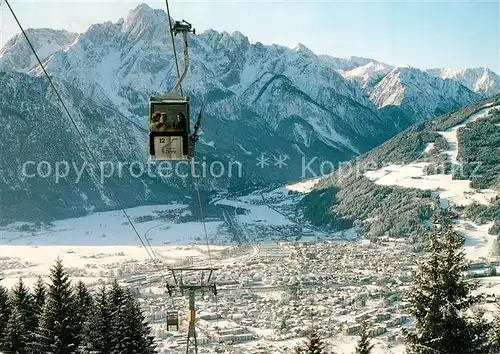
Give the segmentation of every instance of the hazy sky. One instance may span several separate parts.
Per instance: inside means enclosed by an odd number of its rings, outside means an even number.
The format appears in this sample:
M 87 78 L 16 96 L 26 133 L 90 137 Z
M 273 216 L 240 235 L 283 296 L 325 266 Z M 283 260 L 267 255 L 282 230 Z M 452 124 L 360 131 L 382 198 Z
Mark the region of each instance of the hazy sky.
M 394 65 L 405 64 L 424 69 L 438 67 L 478 67 L 487 66 L 500 74 L 500 6 L 498 0 L 476 1 L 422 1 L 418 2 L 400 1 L 380 2 L 366 0 L 362 1 L 264 1 L 260 0 L 244 1 L 185 0 L 179 1 L 169 0 L 171 15 L 176 19 L 186 19 L 200 32 L 210 28 L 232 32 L 238 30 L 247 36 L 252 43 L 259 41 L 265 44 L 275 43 L 288 46 L 301 42 L 316 53 L 340 57 L 359 56 L 372 58 Z M 9 0 L 25 28 L 36 27 L 63 28 L 80 33 L 94 23 L 118 20 L 141 2 L 131 1 L 104 1 L 88 0 L 84 2 L 65 0 L 57 2 L 42 0 Z M 2 44 L 19 31 L 6 5 L 0 0 L 1 5 L 0 26 L 1 30 L 0 39 Z M 142 1 L 155 8 L 165 8 L 164 1 Z

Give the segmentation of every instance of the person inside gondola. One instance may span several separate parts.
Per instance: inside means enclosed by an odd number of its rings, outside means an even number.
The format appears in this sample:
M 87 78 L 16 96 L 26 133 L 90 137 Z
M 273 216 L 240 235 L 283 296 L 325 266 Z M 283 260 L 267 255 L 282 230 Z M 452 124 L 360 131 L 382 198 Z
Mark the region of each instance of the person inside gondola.
M 151 130 L 154 131 L 163 131 L 167 129 L 168 127 L 167 118 L 166 113 L 162 112 L 159 117 L 159 121 L 155 123 L 154 122 Z
M 152 131 L 156 131 L 157 129 L 157 124 L 159 123 L 160 117 L 160 112 L 154 112 L 151 117 L 150 126 L 150 130 Z
M 177 114 L 177 121 L 174 128 L 177 130 L 183 130 L 183 132 L 186 128 L 186 119 L 184 113 L 181 112 Z
M 166 130 L 169 126 L 167 119 L 167 116 L 165 112 L 162 112 L 160 116 L 160 123 L 159 130 L 162 131 Z

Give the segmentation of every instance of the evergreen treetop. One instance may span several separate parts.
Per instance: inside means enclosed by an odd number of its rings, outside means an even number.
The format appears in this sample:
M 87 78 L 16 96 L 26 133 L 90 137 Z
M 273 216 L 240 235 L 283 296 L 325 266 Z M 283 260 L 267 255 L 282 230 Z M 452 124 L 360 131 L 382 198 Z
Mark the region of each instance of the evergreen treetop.
M 294 349 L 294 354 L 326 354 L 325 348 L 325 344 L 321 338 L 316 328 L 312 327 L 306 341 L 302 345 L 298 344 Z
M 75 318 L 75 305 L 74 296 L 69 278 L 63 267 L 62 263 L 58 258 L 50 273 L 50 277 L 43 314 L 40 323 L 40 336 L 41 352 L 56 354 L 67 354 L 74 353 L 77 348 L 78 336 Z
M 368 333 L 368 324 L 365 320 L 361 323 L 360 332 L 360 337 L 358 341 L 355 349 L 355 353 L 358 354 L 370 354 L 372 349 L 375 346 L 372 344 L 370 344 L 370 337 Z
M 469 269 L 462 248 L 465 239 L 452 229 L 452 221 L 448 213 L 444 212 L 436 218 L 430 241 L 430 246 L 428 259 L 420 263 L 413 279 L 413 283 L 408 294 L 408 299 L 410 303 L 410 312 L 415 318 L 415 329 L 407 333 L 407 353 L 414 354 L 440 353 L 445 354 L 480 354 L 488 352 L 484 331 L 486 325 L 484 321 L 478 318 L 472 318 L 466 314 L 467 310 L 473 309 L 473 305 L 480 304 L 482 296 L 472 294 L 479 287 L 477 282 L 467 280 L 463 274 Z
M 0 285 L 0 352 L 20 354 L 68 354 L 72 353 L 101 354 L 156 354 L 153 338 L 148 325 L 137 301 L 115 281 L 109 290 L 103 285 L 93 297 L 82 280 L 72 286 L 68 276 L 59 259 L 51 270 L 48 285 L 45 285 L 42 279 L 38 279 L 31 294 L 21 278 L 9 294 L 5 288 Z

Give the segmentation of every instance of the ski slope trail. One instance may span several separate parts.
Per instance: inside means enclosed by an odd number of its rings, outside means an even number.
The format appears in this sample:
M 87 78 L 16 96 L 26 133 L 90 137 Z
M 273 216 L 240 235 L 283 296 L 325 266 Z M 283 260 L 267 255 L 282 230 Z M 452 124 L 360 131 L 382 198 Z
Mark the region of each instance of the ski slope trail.
M 442 132 L 437 132 L 441 135 L 446 139 L 449 149 L 446 153 L 449 159 L 452 164 L 461 165 L 461 163 L 457 161 L 458 153 L 458 130 L 466 125 L 479 119 L 487 116 L 492 109 L 500 109 L 500 104 L 495 106 L 486 107 L 479 111 L 471 115 L 465 122 L 454 127 L 446 131 Z
M 470 180 L 461 180 L 453 179 L 452 174 L 438 174 L 426 175 L 425 168 L 432 163 L 426 162 L 417 162 L 404 165 L 393 165 L 387 166 L 375 171 L 368 171 L 363 174 L 373 182 L 379 185 L 386 185 L 399 186 L 407 188 L 416 188 L 424 190 L 431 190 L 435 195 L 439 195 L 442 207 L 447 207 L 451 204 L 462 206 L 466 206 L 475 203 L 487 205 L 491 205 L 491 199 L 498 195 L 498 191 L 487 189 L 474 189 L 470 187 Z M 448 144 L 448 149 L 446 153 L 449 158 L 451 163 L 458 164 L 457 158 L 459 149 L 457 135 L 458 129 L 465 126 L 470 123 L 488 115 L 489 111 L 496 108 L 500 108 L 500 105 L 490 105 L 471 115 L 464 123 L 457 125 L 445 132 L 439 132 L 446 140 Z
M 398 186 L 406 188 L 415 188 L 423 190 L 430 190 L 432 194 L 440 197 L 440 206 L 445 208 L 451 205 L 465 206 L 475 203 L 486 205 L 491 205 L 492 199 L 499 195 L 498 191 L 490 189 L 474 189 L 470 187 L 470 180 L 463 180 L 453 179 L 453 174 L 437 174 L 427 175 L 424 169 L 432 163 L 426 162 L 416 162 L 406 165 L 390 165 L 378 170 L 365 172 L 364 176 L 376 184 L 390 186 Z M 495 237 L 488 234 L 488 230 L 493 224 L 492 222 L 481 225 L 460 219 L 458 223 L 454 226 L 455 230 L 466 236 L 465 252 L 468 259 L 473 261 L 494 260 L 493 252 Z M 479 111 L 469 116 L 465 122 L 443 132 L 438 132 L 446 139 L 449 149 L 445 152 L 452 164 L 461 165 L 457 160 L 459 150 L 457 134 L 458 130 L 470 123 L 487 116 L 492 109 L 499 109 L 500 105 L 490 105 L 484 107 Z

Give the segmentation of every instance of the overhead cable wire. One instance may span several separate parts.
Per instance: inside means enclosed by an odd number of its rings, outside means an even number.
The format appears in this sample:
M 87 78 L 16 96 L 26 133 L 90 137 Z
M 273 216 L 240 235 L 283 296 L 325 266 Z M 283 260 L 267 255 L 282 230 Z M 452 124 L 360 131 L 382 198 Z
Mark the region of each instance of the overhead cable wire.
M 173 28 L 170 13 L 169 7 L 168 0 L 165 0 L 166 7 L 166 11 L 169 24 L 169 31 L 171 39 L 174 57 L 178 78 L 180 79 L 181 76 L 178 61 L 176 49 L 174 36 L 172 28 Z M 180 92 L 182 96 L 184 95 L 181 83 L 179 83 Z
M 27 42 L 37 61 L 40 67 L 47 79 L 57 98 L 81 139 L 93 163 L 98 166 L 97 159 L 90 147 L 87 143 L 84 136 L 78 127 L 70 112 L 61 96 L 52 79 L 46 70 L 44 65 L 18 18 L 15 12 L 11 6 L 8 0 L 4 0 Z M 156 259 L 152 255 L 147 246 L 140 235 L 131 218 L 128 214 L 123 204 L 113 189 L 109 188 L 110 192 L 128 221 L 137 237 L 140 241 L 162 277 L 167 282 L 166 278 L 158 264 Z M 152 248 L 146 236 L 147 244 Z M 105 188 L 103 183 L 101 183 L 102 187 Z
M 172 45 L 174 55 L 175 65 L 176 67 L 181 95 L 183 95 L 183 92 L 181 82 L 181 75 L 180 73 L 178 59 L 176 51 L 175 44 L 174 36 L 172 28 L 173 28 L 172 23 L 168 1 L 169 0 L 165 0 L 166 7 L 166 11 L 169 23 L 169 29 Z M 193 176 L 193 180 L 197 193 L 198 201 L 200 209 L 200 214 L 203 225 L 206 241 L 209 258 L 210 267 L 212 267 L 212 260 L 207 229 L 205 219 L 202 201 L 197 178 Z M 188 62 L 188 53 L 185 53 L 185 66 Z M 187 46 L 187 42 L 185 45 Z M 187 39 L 184 40 L 187 41 Z

